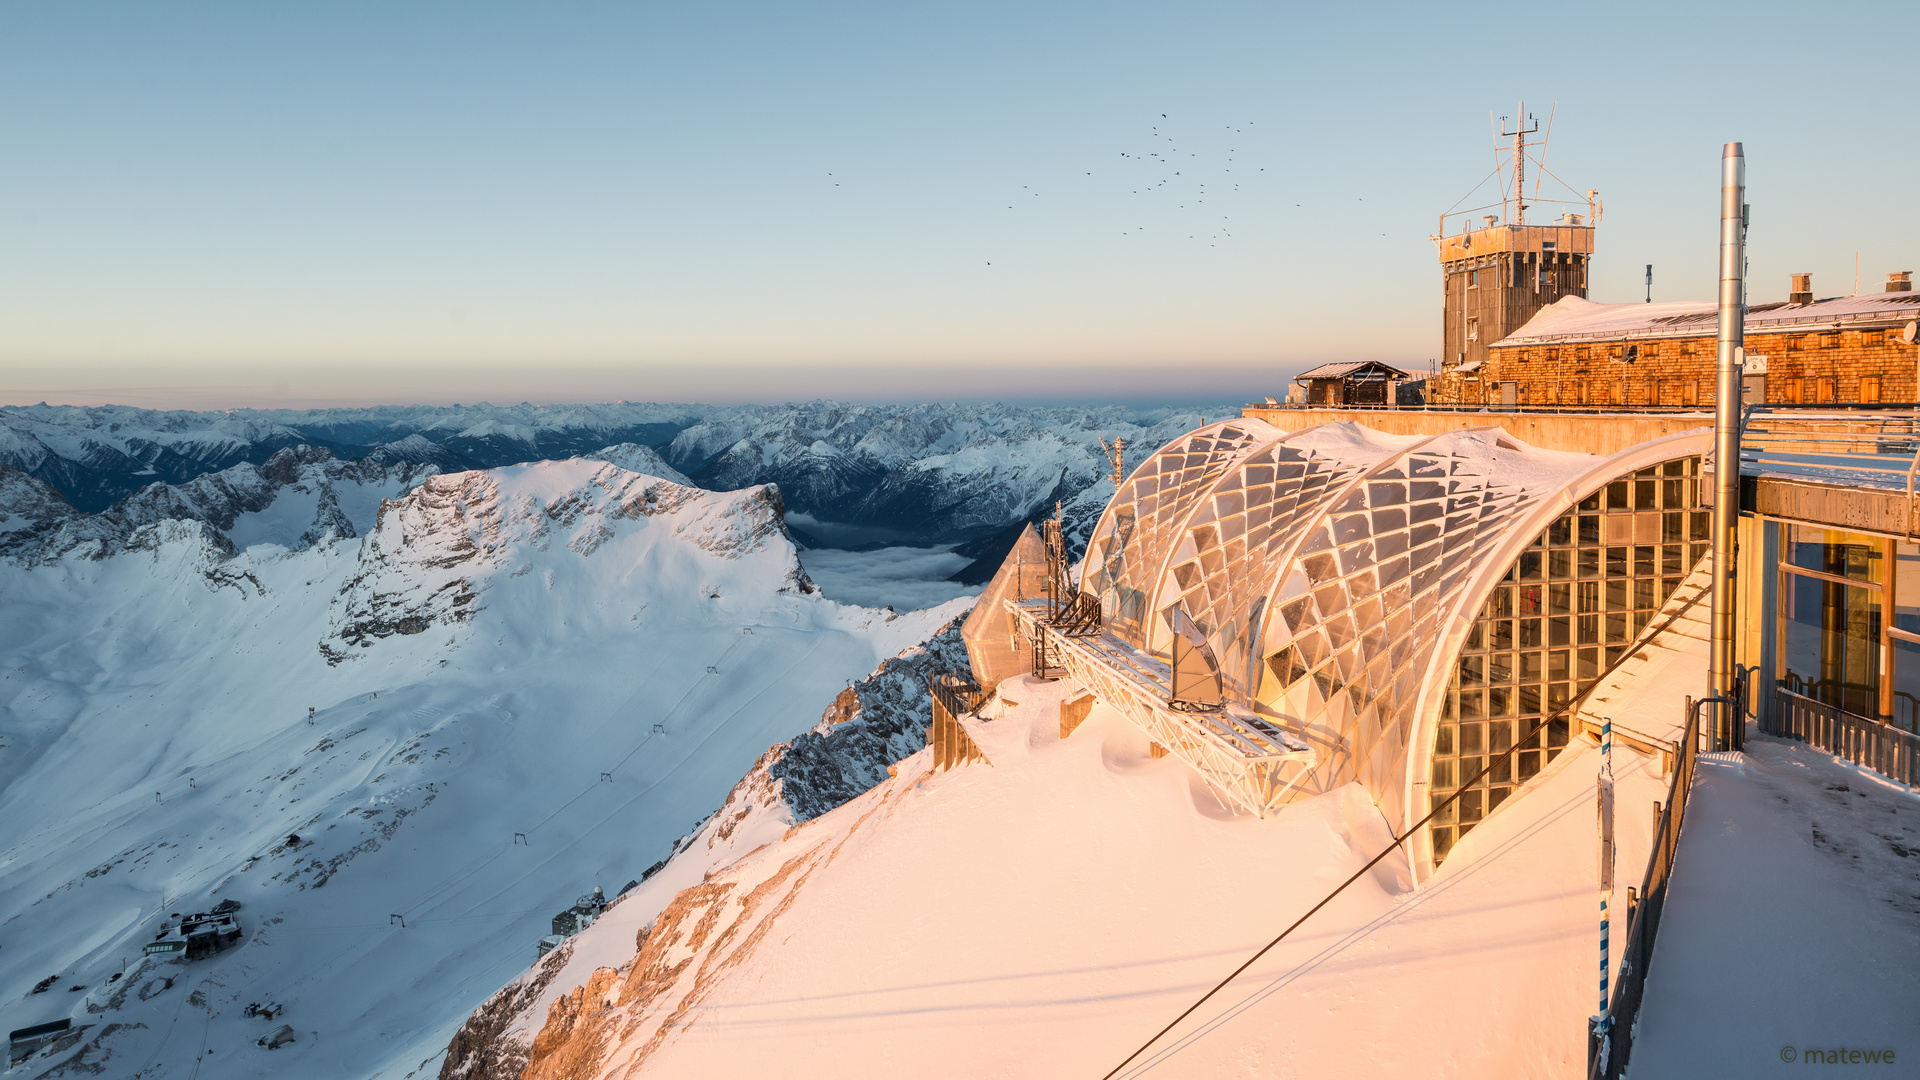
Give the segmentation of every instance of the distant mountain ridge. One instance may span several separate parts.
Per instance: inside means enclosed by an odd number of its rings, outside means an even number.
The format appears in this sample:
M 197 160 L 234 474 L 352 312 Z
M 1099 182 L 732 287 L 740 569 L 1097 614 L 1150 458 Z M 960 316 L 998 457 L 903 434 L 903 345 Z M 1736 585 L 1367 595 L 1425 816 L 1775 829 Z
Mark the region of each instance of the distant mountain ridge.
M 337 458 L 432 464 L 448 471 L 571 457 L 619 443 L 657 445 L 718 410 L 711 406 L 613 403 L 593 405 L 384 406 L 354 409 L 287 410 L 165 411 L 119 406 L 0 406 L 0 463 L 9 464 L 55 488 L 78 510 L 97 513 L 153 482 L 178 484 L 243 463 L 263 464 L 279 451 L 302 444 L 331 450 Z
M 596 455 L 627 468 L 720 492 L 775 483 L 787 507 L 812 518 L 871 530 L 891 543 L 963 543 L 988 574 L 1021 526 L 1062 506 L 1075 549 L 1111 496 L 1110 464 L 1099 442 L 1124 439 L 1129 463 L 1210 417 L 1237 411 L 1228 404 L 1203 408 L 1058 407 L 950 403 L 871 405 L 816 401 L 776 405 L 731 406 L 640 404 L 410 407 L 311 410 L 155 411 L 124 407 L 0 406 L 0 461 L 58 491 L 73 511 L 100 513 L 157 482 L 180 486 L 240 465 L 264 466 L 281 452 L 303 445 L 381 470 L 433 467 L 442 473 Z

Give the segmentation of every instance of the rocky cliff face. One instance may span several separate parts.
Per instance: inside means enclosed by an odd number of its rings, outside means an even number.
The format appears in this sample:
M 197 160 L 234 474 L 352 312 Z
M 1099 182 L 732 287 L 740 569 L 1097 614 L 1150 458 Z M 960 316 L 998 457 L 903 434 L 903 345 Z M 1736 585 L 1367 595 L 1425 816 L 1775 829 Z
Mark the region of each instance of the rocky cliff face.
M 960 632 L 962 620 L 956 618 L 923 644 L 884 661 L 872 675 L 854 684 L 830 705 L 819 727 L 770 752 L 764 768 L 794 821 L 807 821 L 841 805 L 885 779 L 889 767 L 925 746 L 925 730 L 931 722 L 930 680 L 939 673 L 967 671 L 967 658 Z

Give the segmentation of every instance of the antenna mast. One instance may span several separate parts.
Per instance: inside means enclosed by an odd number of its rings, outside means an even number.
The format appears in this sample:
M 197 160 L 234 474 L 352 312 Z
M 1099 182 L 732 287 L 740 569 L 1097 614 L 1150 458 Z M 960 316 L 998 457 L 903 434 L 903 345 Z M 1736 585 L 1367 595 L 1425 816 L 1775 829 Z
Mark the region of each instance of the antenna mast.
M 1539 130 L 1538 120 L 1526 113 L 1524 100 L 1519 103 L 1519 115 L 1524 118 L 1522 122 L 1515 124 L 1516 130 L 1508 132 L 1502 124 L 1502 137 L 1514 138 L 1513 161 L 1514 170 L 1512 191 L 1514 211 L 1510 219 L 1511 224 L 1525 225 L 1525 215 L 1528 205 L 1524 200 L 1524 180 L 1526 156 L 1526 136 Z M 1532 128 L 1526 126 L 1527 120 L 1532 122 Z

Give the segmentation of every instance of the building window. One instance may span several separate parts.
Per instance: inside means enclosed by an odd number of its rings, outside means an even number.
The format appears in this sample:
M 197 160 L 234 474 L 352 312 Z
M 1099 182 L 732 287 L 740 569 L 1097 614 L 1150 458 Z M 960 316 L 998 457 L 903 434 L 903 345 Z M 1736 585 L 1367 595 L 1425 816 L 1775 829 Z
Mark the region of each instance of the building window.
M 1825 349 L 1838 348 L 1840 344 L 1840 335 L 1837 331 L 1824 333 L 1818 335 L 1818 342 L 1819 348 Z
M 1885 345 L 1886 331 L 1863 331 L 1860 335 L 1860 346 L 1865 347 L 1880 347 Z
M 1882 590 L 1885 586 L 1885 541 L 1853 533 L 1799 525 L 1786 525 L 1781 564 L 1781 682 L 1787 689 L 1860 716 L 1877 717 L 1882 620 Z
M 1682 382 L 1682 405 L 1690 407 L 1698 405 L 1699 401 L 1699 379 L 1689 379 Z
M 1833 403 L 1837 401 L 1836 392 L 1836 380 L 1832 377 L 1821 377 L 1816 380 L 1817 403 Z
M 1797 404 L 1802 403 L 1804 382 L 1802 378 L 1795 377 L 1783 380 L 1783 399 L 1786 403 Z
M 1574 510 L 1551 523 L 1520 556 L 1494 590 L 1468 632 L 1443 704 L 1432 751 L 1430 808 L 1437 807 L 1496 755 L 1503 752 L 1545 718 L 1548 724 L 1499 768 L 1482 777 L 1431 825 L 1436 863 L 1465 834 L 1568 745 L 1573 704 L 1622 658 L 1687 573 L 1706 556 L 1710 512 L 1699 507 L 1700 457 L 1672 460 L 1619 479 L 1583 499 Z
M 1862 376 L 1859 382 L 1859 401 L 1863 403 L 1878 403 L 1881 399 L 1881 379 L 1877 376 Z
M 1467 340 L 1471 342 L 1479 340 L 1478 325 L 1478 319 L 1471 318 L 1467 320 Z
M 1783 347 L 1785 351 L 1801 351 L 1804 347 L 1804 343 L 1801 336 L 1791 335 L 1782 335 L 1781 340 Z
M 1467 272 L 1467 287 L 1471 289 L 1479 286 L 1479 270 L 1471 270 Z

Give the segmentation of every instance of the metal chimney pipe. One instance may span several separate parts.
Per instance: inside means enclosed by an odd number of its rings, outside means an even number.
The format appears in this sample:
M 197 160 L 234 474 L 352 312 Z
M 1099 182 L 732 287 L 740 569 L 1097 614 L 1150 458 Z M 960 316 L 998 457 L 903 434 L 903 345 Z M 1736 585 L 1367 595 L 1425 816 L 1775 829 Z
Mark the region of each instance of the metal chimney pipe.
M 1734 141 L 1723 148 L 1715 440 L 1715 497 L 1712 509 L 1713 589 L 1711 603 L 1712 625 L 1710 666 L 1712 695 L 1731 697 L 1736 673 L 1734 646 L 1736 623 L 1735 585 L 1736 525 L 1738 518 L 1742 362 L 1744 358 L 1744 238 L 1746 222 L 1743 144 Z

